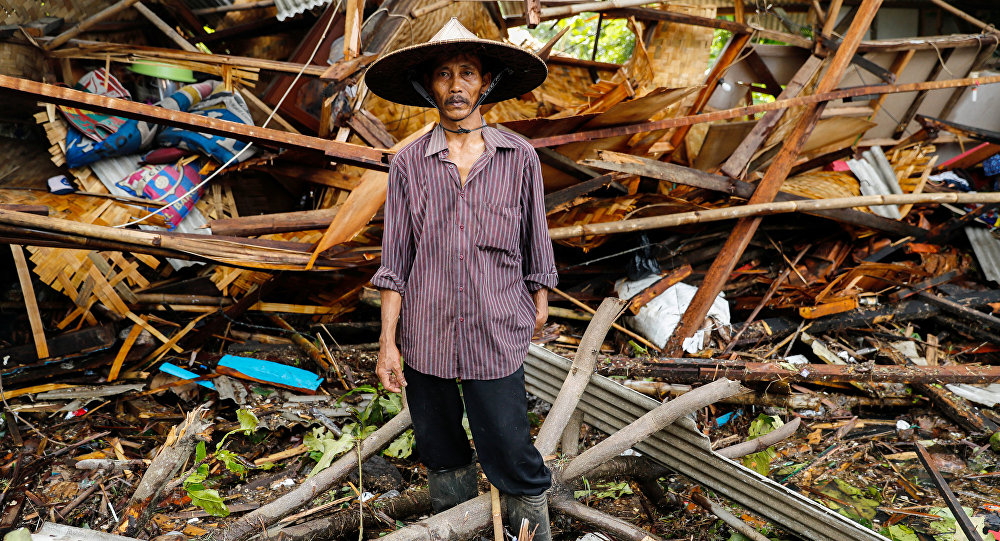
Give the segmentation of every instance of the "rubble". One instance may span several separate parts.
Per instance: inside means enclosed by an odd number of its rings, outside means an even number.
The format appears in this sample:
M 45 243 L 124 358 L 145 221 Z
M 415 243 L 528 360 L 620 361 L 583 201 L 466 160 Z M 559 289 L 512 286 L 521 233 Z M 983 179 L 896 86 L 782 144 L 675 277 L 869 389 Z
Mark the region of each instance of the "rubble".
M 378 295 L 367 282 L 379 263 L 387 171 L 394 154 L 435 125 L 434 111 L 388 103 L 366 90 L 363 72 L 379 55 L 427 39 L 453 15 L 479 35 L 533 49 L 549 65 L 548 81 L 528 95 L 482 108 L 489 124 L 524 136 L 540 155 L 560 283 L 551 296 L 548 326 L 534 339 L 524 366 L 538 448 L 553 470 L 552 528 L 557 539 L 837 540 L 1000 539 L 1000 316 L 1000 126 L 996 121 L 1000 9 L 974 0 L 784 0 L 766 4 L 728 0 L 552 2 L 157 0 L 6 0 L 0 35 L 0 240 L 9 245 L 0 304 L 0 529 L 5 541 L 52 539 L 470 539 L 488 534 L 499 515 L 483 475 L 479 498 L 433 516 L 403 397 L 384 391 L 373 373 L 379 328 Z

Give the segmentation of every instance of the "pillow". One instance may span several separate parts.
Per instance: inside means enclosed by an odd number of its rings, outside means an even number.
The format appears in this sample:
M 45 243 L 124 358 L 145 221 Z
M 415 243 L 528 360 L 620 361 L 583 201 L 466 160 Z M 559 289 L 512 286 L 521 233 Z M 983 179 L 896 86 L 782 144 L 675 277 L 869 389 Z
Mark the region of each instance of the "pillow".
M 168 229 L 175 229 L 194 206 L 203 191 L 199 189 L 189 197 L 184 197 L 188 193 L 201 182 L 202 178 L 196 167 L 198 163 L 193 164 L 155 165 L 146 165 L 118 182 L 118 186 L 135 196 L 166 203 L 172 203 L 183 197 L 183 202 L 178 203 L 159 212 L 166 220 Z

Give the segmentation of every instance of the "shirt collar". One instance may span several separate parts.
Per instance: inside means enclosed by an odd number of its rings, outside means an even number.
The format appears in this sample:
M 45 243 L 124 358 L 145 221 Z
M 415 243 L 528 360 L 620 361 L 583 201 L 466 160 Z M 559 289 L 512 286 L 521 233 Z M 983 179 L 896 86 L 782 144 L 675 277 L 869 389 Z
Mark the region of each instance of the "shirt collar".
M 429 157 L 442 151 L 447 150 L 448 146 L 445 132 L 441 126 L 437 124 L 430 133 L 424 156 Z M 497 148 L 515 148 L 515 146 L 495 128 L 488 126 L 481 129 L 488 152 Z

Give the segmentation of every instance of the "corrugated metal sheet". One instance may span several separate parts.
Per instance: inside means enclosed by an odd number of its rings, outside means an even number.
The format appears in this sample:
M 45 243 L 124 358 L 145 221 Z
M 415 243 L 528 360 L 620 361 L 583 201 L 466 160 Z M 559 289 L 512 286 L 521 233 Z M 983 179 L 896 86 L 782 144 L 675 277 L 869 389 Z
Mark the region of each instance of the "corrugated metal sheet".
M 965 228 L 965 232 L 974 250 L 980 268 L 987 279 L 996 282 L 1000 282 L 1000 240 L 993 236 L 991 232 L 983 227 L 971 226 Z
M 321 6 L 325 6 L 330 4 L 332 0 L 276 0 L 275 5 L 277 8 L 277 19 L 280 21 L 293 17 L 311 9 Z

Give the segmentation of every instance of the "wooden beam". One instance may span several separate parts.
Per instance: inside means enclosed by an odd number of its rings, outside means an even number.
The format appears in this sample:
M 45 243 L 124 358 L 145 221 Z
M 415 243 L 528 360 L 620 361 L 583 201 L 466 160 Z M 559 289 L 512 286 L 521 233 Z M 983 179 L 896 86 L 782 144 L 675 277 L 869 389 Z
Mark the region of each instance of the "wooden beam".
M 766 141 L 788 109 L 778 109 L 766 113 L 755 125 L 733 153 L 722 166 L 720 170 L 725 174 L 736 179 L 744 179 L 750 161 Z M 810 56 L 792 78 L 778 97 L 777 102 L 796 97 L 801 91 L 813 78 L 822 64 L 822 59 L 816 56 Z
M 328 68 L 323 66 L 314 65 L 304 66 L 299 63 L 270 60 L 223 54 L 210 54 L 199 51 L 194 52 L 180 51 L 173 49 L 151 47 L 83 40 L 71 40 L 69 43 L 74 49 L 63 49 L 49 53 L 54 58 L 104 59 L 109 53 L 113 56 L 120 54 L 132 57 L 187 61 L 233 67 L 295 74 L 302 72 L 303 76 L 321 77 Z
M 956 79 L 891 85 L 882 84 L 824 92 L 766 103 L 714 112 L 649 122 L 536 138 L 529 141 L 535 148 L 557 146 L 568 143 L 585 141 L 672 128 L 681 126 L 728 119 L 752 115 L 757 113 L 820 103 L 841 99 L 862 96 L 954 88 L 1000 83 L 1000 75 L 987 77 Z
M 688 111 L 689 115 L 699 113 L 708 102 L 725 72 L 738 57 L 751 38 L 751 34 L 740 33 L 732 36 L 726 45 L 724 51 L 719 55 L 702 88 Z M 690 125 L 677 128 L 671 136 L 669 142 L 671 147 L 675 149 L 672 156 L 676 160 L 680 154 L 684 139 L 690 129 Z
M 31 279 L 31 275 L 21 245 L 10 244 L 10 248 L 12 252 L 21 289 L 28 315 L 29 323 L 32 333 L 38 359 L 44 359 L 49 357 L 48 347 L 40 314 Z
M 270 214 L 213 220 L 208 225 L 214 234 L 230 236 L 253 236 L 276 233 L 325 229 L 335 217 L 340 207 L 339 205 L 331 208 L 315 210 Z
M 45 46 L 45 50 L 51 50 L 56 48 L 63 44 L 72 38 L 87 30 L 95 24 L 108 18 L 130 7 L 139 0 L 121 0 L 81 22 L 68 30 L 57 36 Z
M 198 52 L 200 51 L 189 42 L 175 30 L 141 2 L 137 1 L 133 5 L 140 13 L 183 50 L 190 52 Z
M 745 250 L 761 222 L 761 216 L 739 220 L 709 270 L 665 348 L 669 354 L 680 353 L 682 342 L 700 328 L 709 308 L 725 284 L 736 263 Z M 748 204 L 755 204 L 772 202 L 818 120 L 825 104 L 808 105 L 759 184 Z M 882 0 L 864 0 L 848 32 L 845 36 L 827 71 L 818 82 L 816 93 L 821 94 L 833 90 L 839 83 L 867 29 L 877 12 Z
M 333 159 L 353 165 L 383 171 L 388 171 L 388 156 L 386 152 L 361 146 L 225 121 L 192 114 L 79 91 L 8 76 L 0 75 L 0 90 L 36 101 L 77 107 L 145 121 L 229 137 L 242 141 L 260 143 L 283 148 L 293 148 L 322 152 Z
M 919 109 L 922 105 L 929 91 L 925 90 L 919 92 L 911 103 L 906 112 L 900 119 L 893 134 L 894 139 L 901 138 L 907 127 L 913 120 Z M 935 64 L 926 80 L 931 81 L 937 80 L 955 50 L 956 49 L 945 49 L 941 54 L 940 61 Z

